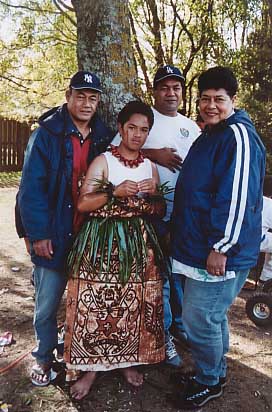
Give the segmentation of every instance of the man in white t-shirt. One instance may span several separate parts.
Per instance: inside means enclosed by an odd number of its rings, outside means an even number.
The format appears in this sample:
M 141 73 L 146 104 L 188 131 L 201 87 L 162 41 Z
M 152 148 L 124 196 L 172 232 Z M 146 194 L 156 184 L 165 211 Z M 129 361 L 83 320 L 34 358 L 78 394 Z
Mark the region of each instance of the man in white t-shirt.
M 196 123 L 177 112 L 182 99 L 182 90 L 184 83 L 184 77 L 178 68 L 168 65 L 158 69 L 155 75 L 153 84 L 154 106 L 153 110 L 154 114 L 154 125 L 143 148 L 146 156 L 157 163 L 161 183 L 168 182 L 168 185 L 175 188 L 176 183 L 181 166 L 192 144 L 201 132 Z M 166 363 L 177 368 L 181 365 L 181 359 L 176 350 L 173 340 L 173 336 L 180 342 L 186 341 L 187 337 L 184 330 L 182 320 L 183 278 L 180 276 L 176 278 L 172 277 L 165 279 L 163 291 L 164 297 L 164 315 L 166 347 Z M 158 232 L 162 231 L 162 236 L 167 232 L 173 208 L 174 192 L 167 196 L 167 211 L 164 218 L 164 222 L 160 222 Z M 171 290 L 171 301 L 172 305 L 170 307 L 170 288 Z M 169 330 L 171 326 L 171 334 Z
M 182 93 L 184 82 L 184 78 L 179 68 L 167 65 L 158 69 L 155 75 L 153 84 L 154 106 L 152 109 L 154 113 L 154 125 L 150 132 L 143 149 L 144 154 L 154 162 L 157 163 L 161 184 L 167 182 L 168 186 L 175 188 L 176 183 L 181 166 L 192 144 L 201 132 L 196 123 L 177 112 L 182 99 Z M 170 305 L 170 288 L 169 279 L 166 277 L 163 290 L 164 296 L 164 316 L 166 343 L 166 363 L 177 368 L 181 365 L 181 360 L 176 350 L 172 336 L 169 331 L 170 327 L 177 340 L 182 341 L 186 340 L 186 335 L 183 328 L 181 314 L 183 291 L 181 282 L 171 282 L 171 287 L 172 311 Z M 169 224 L 173 207 L 174 193 L 167 195 L 167 211 L 163 221 L 157 222 L 156 228 L 160 238 L 166 237 L 169 231 Z M 118 145 L 121 138 L 117 135 L 111 144 Z M 182 280 L 181 276 L 177 277 Z
M 184 82 L 184 78 L 178 68 L 168 65 L 158 69 L 155 75 L 153 84 L 154 106 L 153 110 L 154 114 L 154 125 L 143 148 L 145 155 L 158 164 L 158 169 L 161 183 L 168 182 L 168 185 L 174 188 L 178 177 L 178 172 L 192 144 L 200 133 L 200 129 L 194 121 L 182 115 L 177 111 L 182 99 L 182 89 Z M 167 206 L 167 212 L 164 221 L 170 221 L 173 206 L 174 192 L 167 197 L 171 200 Z

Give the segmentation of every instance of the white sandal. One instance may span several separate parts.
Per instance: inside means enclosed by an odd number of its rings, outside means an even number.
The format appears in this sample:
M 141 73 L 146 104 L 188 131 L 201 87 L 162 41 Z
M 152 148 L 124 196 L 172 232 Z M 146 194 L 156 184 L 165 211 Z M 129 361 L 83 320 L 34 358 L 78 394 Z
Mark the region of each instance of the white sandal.
M 57 373 L 51 368 L 45 370 L 45 367 L 41 365 L 37 364 L 36 364 L 32 367 L 31 374 L 31 381 L 33 385 L 41 387 L 44 387 L 49 385 L 51 381 L 52 381 L 57 378 Z

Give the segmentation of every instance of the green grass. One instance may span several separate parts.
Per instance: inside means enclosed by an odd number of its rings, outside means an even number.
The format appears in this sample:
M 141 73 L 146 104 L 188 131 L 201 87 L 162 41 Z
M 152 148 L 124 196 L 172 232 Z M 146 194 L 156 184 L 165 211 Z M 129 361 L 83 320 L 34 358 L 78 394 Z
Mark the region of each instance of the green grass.
M 13 187 L 18 187 L 21 177 L 21 172 L 0 172 L 0 188 Z

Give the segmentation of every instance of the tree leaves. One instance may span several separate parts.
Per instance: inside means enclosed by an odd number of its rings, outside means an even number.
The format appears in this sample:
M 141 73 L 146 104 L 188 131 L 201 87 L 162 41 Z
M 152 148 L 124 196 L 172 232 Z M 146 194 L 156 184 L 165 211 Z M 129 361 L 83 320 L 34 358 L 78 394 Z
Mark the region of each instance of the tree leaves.
M 64 99 L 64 92 L 67 86 L 71 74 L 77 69 L 76 54 L 76 29 L 66 15 L 74 15 L 68 10 L 66 14 L 62 13 L 48 0 L 40 2 L 25 0 L 16 5 L 7 8 L 7 4 L 16 4 L 12 2 L 0 2 L 0 17 L 6 17 L 8 9 L 9 20 L 13 30 L 13 35 L 3 39 L 0 45 L 0 54 L 1 58 L 0 65 L 0 95 L 1 101 L 5 101 L 5 105 L 1 106 L 0 112 L 3 116 L 26 120 L 28 118 L 38 118 L 42 112 L 53 106 L 63 103 Z

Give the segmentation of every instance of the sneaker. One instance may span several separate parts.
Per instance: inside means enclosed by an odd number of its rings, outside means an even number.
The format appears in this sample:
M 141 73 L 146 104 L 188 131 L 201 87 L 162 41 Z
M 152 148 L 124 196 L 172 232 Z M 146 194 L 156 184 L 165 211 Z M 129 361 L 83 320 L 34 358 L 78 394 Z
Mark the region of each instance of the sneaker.
M 195 380 L 195 371 L 190 371 L 186 373 L 184 373 L 176 372 L 170 376 L 170 383 L 178 387 L 188 384 L 188 381 Z M 219 377 L 219 386 L 220 384 L 223 389 L 226 386 L 227 382 L 227 378 L 225 377 Z
M 187 387 L 182 395 L 181 399 L 175 402 L 177 403 L 176 407 L 187 410 L 193 410 L 198 409 L 203 406 L 208 402 L 213 399 L 217 398 L 221 396 L 223 392 L 221 384 L 219 382 L 217 385 L 211 386 L 206 385 L 198 383 L 195 379 L 189 379 Z
M 223 389 L 227 384 L 227 378 L 225 377 L 219 377 L 219 383 Z
M 187 333 L 183 331 L 179 331 L 178 329 L 171 329 L 171 334 L 173 337 L 175 342 L 181 346 L 187 348 L 189 347 L 188 338 Z
M 170 366 L 177 368 L 178 368 L 182 365 L 182 361 L 181 358 L 177 352 L 176 349 L 175 345 L 173 341 L 173 336 L 169 335 L 168 336 L 166 339 L 165 346 L 165 363 Z

